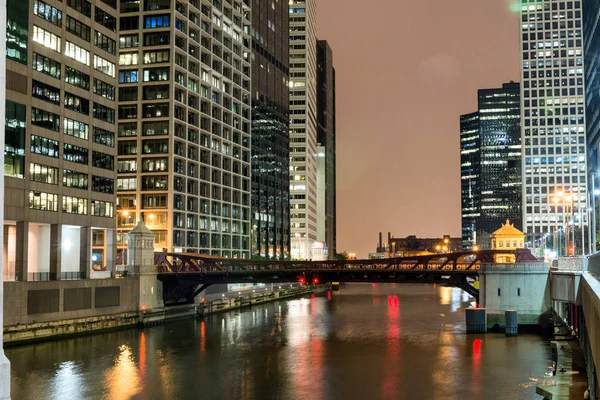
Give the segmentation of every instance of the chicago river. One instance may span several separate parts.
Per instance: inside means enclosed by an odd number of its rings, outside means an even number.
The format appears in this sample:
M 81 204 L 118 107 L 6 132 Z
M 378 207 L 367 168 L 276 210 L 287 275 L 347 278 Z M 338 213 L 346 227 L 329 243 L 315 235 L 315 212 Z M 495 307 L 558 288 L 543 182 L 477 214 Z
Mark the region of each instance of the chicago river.
M 212 315 L 202 320 L 188 319 L 141 330 L 133 329 L 10 348 L 5 351 L 11 362 L 11 390 L 13 399 L 257 399 L 481 399 L 540 399 L 535 394 L 535 383 L 550 373 L 551 351 L 547 340 L 535 334 L 508 338 L 501 334 L 465 335 L 464 309 L 470 306 L 469 298 L 460 289 L 421 284 L 342 284 L 340 293 L 326 292 L 291 300 L 283 300 L 233 312 Z

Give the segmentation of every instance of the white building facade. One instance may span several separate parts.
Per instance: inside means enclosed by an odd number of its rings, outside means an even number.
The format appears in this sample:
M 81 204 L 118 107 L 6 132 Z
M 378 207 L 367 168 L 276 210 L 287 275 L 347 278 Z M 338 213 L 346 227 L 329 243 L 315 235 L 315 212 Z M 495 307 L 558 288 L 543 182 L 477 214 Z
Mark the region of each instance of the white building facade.
M 569 246 L 575 254 L 582 254 L 587 239 L 586 152 L 586 132 L 582 11 L 582 1 L 523 1 L 521 3 L 521 115 L 523 155 L 522 159 L 523 199 L 523 222 L 527 245 L 531 248 L 560 248 L 567 232 L 569 235 Z M 562 253 L 568 250 L 563 243 Z
M 318 131 L 317 112 L 317 73 L 316 0 L 291 0 L 289 4 L 290 8 L 290 153 L 290 203 L 291 259 L 312 259 L 312 250 L 318 240 L 317 233 L 317 135 Z

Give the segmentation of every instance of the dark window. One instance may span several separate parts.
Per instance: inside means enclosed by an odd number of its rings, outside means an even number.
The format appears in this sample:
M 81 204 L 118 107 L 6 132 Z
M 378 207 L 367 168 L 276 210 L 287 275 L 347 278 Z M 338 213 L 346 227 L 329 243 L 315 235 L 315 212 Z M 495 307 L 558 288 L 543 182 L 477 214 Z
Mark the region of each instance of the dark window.
M 114 179 L 104 177 L 96 176 L 92 176 L 92 191 L 113 194 L 114 192 Z
M 70 119 L 65 117 L 63 123 L 64 134 L 75 137 L 85 140 L 88 140 L 89 136 L 89 125 L 82 122 Z
M 88 149 L 82 147 L 76 146 L 69 144 L 64 144 L 63 149 L 63 158 L 64 160 L 76 163 L 88 165 L 88 162 L 89 153 Z
M 156 121 L 154 122 L 143 122 L 142 129 L 142 136 L 168 135 L 169 121 Z
M 111 54 L 115 55 L 116 53 L 116 42 L 112 39 L 106 36 L 100 32 L 99 31 L 95 31 L 94 40 L 94 44 L 98 47 Z
M 113 101 L 115 100 L 115 86 L 112 85 L 98 79 L 94 78 L 94 83 L 93 92 L 98 95 Z
M 169 145 L 168 146 L 169 140 L 167 139 L 161 139 L 157 140 L 143 140 L 142 142 L 143 154 L 164 154 L 168 153 Z
M 120 12 L 123 13 L 134 12 L 138 12 L 139 10 L 139 0 L 120 0 Z
M 137 124 L 138 123 L 135 122 L 131 123 L 120 123 L 118 127 L 118 136 L 121 137 L 133 137 L 137 136 Z
M 63 26 L 62 25 L 62 12 L 56 8 L 40 0 L 34 0 L 33 9 L 34 7 L 34 14 L 47 21 L 59 27 Z
M 164 15 L 158 15 L 144 16 L 144 28 L 146 29 L 161 28 L 170 27 L 170 17 L 169 13 Z
M 60 105 L 60 89 L 43 83 L 36 80 L 32 80 L 32 96 L 40 99 L 44 100 L 53 104 Z
M 68 66 L 65 66 L 65 82 L 85 90 L 89 90 L 90 86 L 90 76 L 82 72 Z
M 149 46 L 170 45 L 170 32 L 156 32 L 154 33 L 144 33 L 144 46 Z
M 72 8 L 78 11 L 84 15 L 88 17 L 91 17 L 91 4 L 89 1 L 85 0 L 67 0 L 67 5 Z
M 170 0 L 144 0 L 144 10 L 147 11 L 152 11 L 156 10 L 169 9 L 170 7 Z
M 136 155 L 137 153 L 137 141 L 133 140 L 129 141 L 129 140 L 125 141 L 119 141 L 118 144 L 118 155 Z
M 28 55 L 28 37 L 29 23 L 28 19 L 29 13 L 29 1 L 17 0 L 7 0 L 7 5 L 6 18 L 7 22 L 6 29 L 6 58 L 22 64 L 27 65 Z
M 118 111 L 119 115 L 119 119 L 136 119 L 137 117 L 137 104 L 132 104 L 134 105 L 120 105 Z
M 119 101 L 137 101 L 138 99 L 138 88 L 134 86 L 135 87 L 120 87 L 119 90 Z
M 25 167 L 26 117 L 26 106 L 18 103 L 7 100 L 5 104 L 5 120 L 4 175 L 16 178 L 24 179 Z
M 148 118 L 169 117 L 169 103 L 153 103 L 151 104 L 143 104 L 142 117 L 144 118 Z
M 111 108 L 105 106 L 94 102 L 94 106 L 93 113 L 94 118 L 98 119 L 114 124 L 115 120 L 115 110 Z
M 133 17 L 121 17 L 120 20 L 120 31 L 135 30 L 139 29 L 139 18 L 140 17 L 137 16 Z
M 155 85 L 151 86 L 143 86 L 143 100 L 169 99 L 169 85 Z
M 114 170 L 114 157 L 111 155 L 99 152 L 93 151 L 92 158 L 92 166 L 98 168 L 110 170 Z
M 91 37 L 91 31 L 90 27 L 71 17 L 67 15 L 66 28 L 67 32 L 71 33 L 89 42 Z
M 95 21 L 101 25 L 105 27 L 111 31 L 116 32 L 116 18 L 114 17 L 97 6 L 95 8 Z
M 106 4 L 112 8 L 116 10 L 116 0 L 102 0 L 102 2 Z
M 89 115 L 89 100 L 85 99 L 81 97 L 65 91 L 64 100 L 64 106 L 65 108 L 82 114 Z
M 96 143 L 111 147 L 115 147 L 115 142 L 114 138 L 115 136 L 114 132 L 109 131 L 98 127 L 93 127 L 93 142 Z
M 31 121 L 32 125 L 40 126 L 41 127 L 58 132 L 60 131 L 60 119 L 59 115 L 46 111 L 32 107 L 31 116 Z
M 58 141 L 52 140 L 47 138 L 34 135 L 31 135 L 30 142 L 30 152 L 47 156 L 54 158 L 59 158 L 59 145 Z
M 63 186 L 86 190 L 88 189 L 88 176 L 87 174 L 65 169 L 63 172 Z
M 60 79 L 61 75 L 61 64 L 58 62 L 47 57 L 41 55 L 34 52 L 32 65 L 33 69 L 37 71 L 55 78 Z M 7 42 L 7 47 L 9 44 Z

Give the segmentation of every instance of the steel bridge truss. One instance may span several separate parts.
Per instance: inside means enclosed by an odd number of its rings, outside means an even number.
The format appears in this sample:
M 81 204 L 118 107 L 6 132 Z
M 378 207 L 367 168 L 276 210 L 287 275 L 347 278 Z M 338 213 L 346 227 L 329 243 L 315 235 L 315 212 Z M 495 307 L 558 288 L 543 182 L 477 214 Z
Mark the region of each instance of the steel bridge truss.
M 272 283 L 295 282 L 302 280 L 307 283 L 348 282 L 414 282 L 439 283 L 459 287 L 477 299 L 480 291 L 472 285 L 478 278 L 480 263 L 496 263 L 497 256 L 513 255 L 517 263 L 539 261 L 526 249 L 515 250 L 485 250 L 381 259 L 354 260 L 306 261 L 254 260 L 226 259 L 196 253 L 155 253 L 155 261 L 159 278 L 163 283 L 165 305 L 192 303 L 195 297 L 211 284 L 246 283 Z

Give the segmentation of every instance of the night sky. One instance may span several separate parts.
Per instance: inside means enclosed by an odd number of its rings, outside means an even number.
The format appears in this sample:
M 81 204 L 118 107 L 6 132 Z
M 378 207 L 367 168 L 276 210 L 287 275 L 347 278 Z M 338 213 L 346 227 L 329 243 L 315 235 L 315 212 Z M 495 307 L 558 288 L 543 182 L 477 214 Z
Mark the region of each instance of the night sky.
M 383 0 L 368 2 L 361 0 L 318 0 L 318 37 L 329 41 L 333 51 L 336 71 L 337 123 L 337 251 L 355 252 L 360 258 L 375 250 L 378 231 L 384 231 L 384 242 L 388 231 L 398 238 L 413 234 L 423 237 L 438 237 L 444 234 L 459 236 L 461 230 L 460 209 L 459 115 L 477 110 L 477 88 L 500 87 L 503 82 L 519 79 L 519 15 L 511 10 L 511 0 L 425 0 L 421 1 Z

